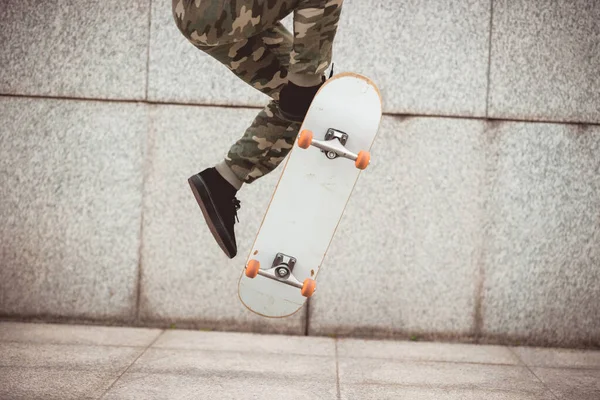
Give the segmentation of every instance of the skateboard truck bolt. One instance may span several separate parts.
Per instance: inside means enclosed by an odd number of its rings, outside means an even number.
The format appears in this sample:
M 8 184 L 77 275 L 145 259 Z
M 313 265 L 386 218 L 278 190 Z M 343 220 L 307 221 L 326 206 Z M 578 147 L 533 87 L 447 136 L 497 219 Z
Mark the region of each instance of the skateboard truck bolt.
M 275 270 L 278 277 L 283 278 L 287 277 L 287 276 L 290 272 L 290 270 L 285 267 L 283 267 L 279 266 L 278 268 L 277 266 Z

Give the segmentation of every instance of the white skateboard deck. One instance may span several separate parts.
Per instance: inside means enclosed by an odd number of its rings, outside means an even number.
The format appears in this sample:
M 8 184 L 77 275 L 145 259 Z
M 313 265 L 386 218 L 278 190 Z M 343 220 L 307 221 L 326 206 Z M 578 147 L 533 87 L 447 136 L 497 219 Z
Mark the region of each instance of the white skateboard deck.
M 299 148 L 298 138 L 289 155 L 246 263 L 256 259 L 260 264 L 260 273 L 250 279 L 243 269 L 239 282 L 239 298 L 246 307 L 253 312 L 266 317 L 284 317 L 292 315 L 304 305 L 307 298 L 301 294 L 301 287 L 306 278 L 316 279 L 321 265 L 361 170 L 355 166 L 355 162 L 345 157 L 330 158 L 318 147 Z M 326 81 L 314 98 L 300 131 L 309 130 L 313 133 L 313 140 L 324 142 L 340 148 L 341 142 L 337 139 L 325 141 L 325 134 L 331 128 L 348 134 L 345 149 L 355 154 L 370 150 L 378 130 L 382 113 L 381 97 L 378 89 L 368 78 L 352 73 L 340 73 Z M 275 269 L 271 268 L 278 252 L 295 259 L 291 272 L 286 279 L 273 279 L 260 274 L 267 274 L 277 277 Z M 289 260 L 286 256 L 282 261 L 289 267 Z M 290 281 L 295 281 L 299 286 L 293 286 Z M 315 294 L 320 290 L 317 283 Z M 344 273 L 341 267 L 338 273 Z

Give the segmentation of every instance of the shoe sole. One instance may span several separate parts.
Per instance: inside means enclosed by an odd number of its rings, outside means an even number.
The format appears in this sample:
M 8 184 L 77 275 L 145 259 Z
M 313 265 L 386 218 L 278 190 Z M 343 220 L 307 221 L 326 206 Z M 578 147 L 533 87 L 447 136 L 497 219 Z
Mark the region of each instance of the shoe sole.
M 222 220 L 218 212 L 205 182 L 199 175 L 194 175 L 188 179 L 188 182 L 205 219 L 211 233 L 219 246 L 228 257 L 232 258 L 236 255 L 236 251 L 232 243 L 233 241 L 228 233 Z

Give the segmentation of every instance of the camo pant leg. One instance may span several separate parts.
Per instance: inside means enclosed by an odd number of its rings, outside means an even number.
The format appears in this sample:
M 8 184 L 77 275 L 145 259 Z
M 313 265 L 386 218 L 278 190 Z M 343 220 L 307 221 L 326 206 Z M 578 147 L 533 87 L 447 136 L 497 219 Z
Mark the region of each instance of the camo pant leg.
M 259 113 L 245 133 L 230 149 L 224 161 L 216 167 L 238 189 L 242 182 L 250 183 L 275 169 L 290 151 L 300 128 L 300 123 L 292 123 L 281 118 L 277 112 L 279 91 L 287 83 L 290 70 L 303 77 L 309 75 L 321 76 L 329 64 L 331 56 L 331 45 L 339 17 L 342 0 L 319 1 L 283 0 L 243 0 L 233 1 L 173 0 L 173 11 L 178 28 L 191 43 L 226 66 L 231 71 L 250 85 L 272 98 L 271 102 Z M 294 10 L 294 36 L 278 21 Z M 311 32 L 311 27 L 318 27 L 318 36 Z M 323 9 L 321 14 L 317 6 Z
M 298 6 L 295 11 L 293 24 L 294 34 L 293 49 L 290 55 L 289 70 L 289 78 L 298 84 L 314 85 L 320 82 L 321 77 L 331 62 L 332 58 L 332 49 L 342 8 L 343 0 L 300 0 Z
M 250 183 L 274 170 L 291 150 L 301 125 L 281 118 L 277 110 L 279 91 L 287 81 L 287 67 L 292 46 L 292 36 L 283 25 L 279 24 L 252 37 L 230 44 L 207 47 L 196 45 L 207 54 L 220 61 L 240 78 L 272 99 L 264 109 L 260 111 L 241 138 L 232 145 L 226 155 L 223 162 L 217 165 L 219 172 L 238 189 L 242 183 Z

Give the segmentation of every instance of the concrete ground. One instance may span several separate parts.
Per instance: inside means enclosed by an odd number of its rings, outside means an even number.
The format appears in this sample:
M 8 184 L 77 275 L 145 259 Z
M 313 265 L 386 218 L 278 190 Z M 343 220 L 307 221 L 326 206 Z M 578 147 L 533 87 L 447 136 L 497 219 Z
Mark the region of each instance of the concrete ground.
M 172 330 L 0 322 L 0 399 L 352 399 L 478 399 L 549 399 L 600 400 L 600 351 L 573 350 L 414 342 L 405 342 Z

